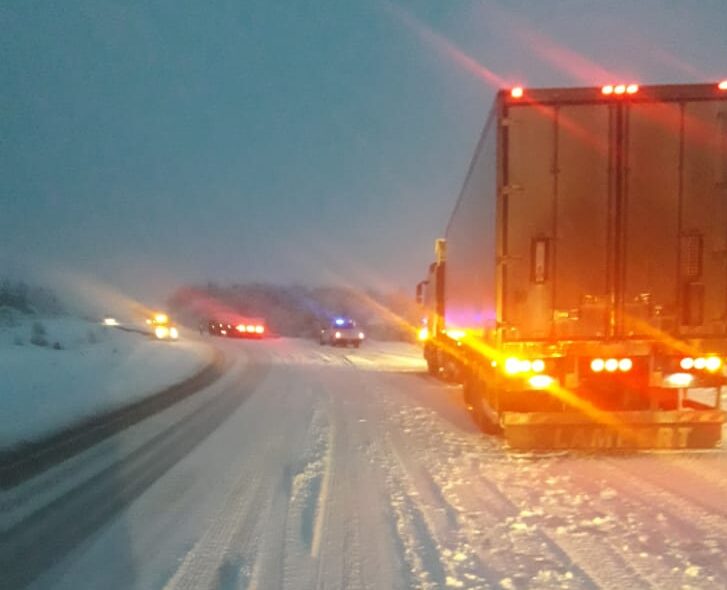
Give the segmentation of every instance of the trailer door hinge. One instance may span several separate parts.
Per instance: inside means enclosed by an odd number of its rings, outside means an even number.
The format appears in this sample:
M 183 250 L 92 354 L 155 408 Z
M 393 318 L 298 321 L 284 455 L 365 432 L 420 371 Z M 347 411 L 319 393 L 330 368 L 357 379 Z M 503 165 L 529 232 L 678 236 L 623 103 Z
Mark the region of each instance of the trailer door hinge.
M 504 185 L 501 190 L 503 195 L 507 195 L 519 192 L 523 192 L 523 186 L 516 184 L 512 184 L 510 185 Z

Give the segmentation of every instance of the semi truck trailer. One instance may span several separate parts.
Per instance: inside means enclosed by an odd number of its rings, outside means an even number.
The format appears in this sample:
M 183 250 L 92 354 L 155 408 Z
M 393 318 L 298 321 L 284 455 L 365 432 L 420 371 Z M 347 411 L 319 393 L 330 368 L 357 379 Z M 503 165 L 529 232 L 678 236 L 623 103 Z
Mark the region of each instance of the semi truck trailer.
M 619 82 L 601 87 L 502 90 L 497 93 L 442 240 L 437 241 L 436 258 L 416 292 L 425 312 L 424 354 L 431 372 L 462 383 L 465 402 L 484 431 L 502 433 L 512 448 L 709 448 L 720 444 L 725 414 L 720 406 L 727 353 L 727 82 L 708 84 L 641 86 Z

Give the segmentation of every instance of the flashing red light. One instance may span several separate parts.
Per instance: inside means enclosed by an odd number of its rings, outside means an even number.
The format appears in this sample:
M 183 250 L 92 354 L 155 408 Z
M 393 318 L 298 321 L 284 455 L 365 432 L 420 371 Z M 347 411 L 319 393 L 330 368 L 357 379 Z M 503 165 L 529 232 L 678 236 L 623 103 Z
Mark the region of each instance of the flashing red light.
M 629 84 L 626 88 L 626 93 L 629 94 L 634 94 L 638 92 L 640 87 L 636 84 Z
M 245 330 L 245 326 L 241 325 L 237 325 L 236 328 L 236 330 L 240 332 L 244 332 Z
M 618 95 L 623 95 L 626 91 L 626 85 L 622 84 L 621 84 L 614 86 L 614 93 Z
M 604 85 L 601 90 L 603 95 L 610 95 L 614 92 L 614 88 L 613 85 Z
M 718 83 L 718 89 L 723 90 L 727 90 L 727 80 L 724 80 Z
M 522 87 L 521 86 L 517 86 L 511 89 L 511 97 L 514 98 L 522 98 L 524 93 L 524 91 Z

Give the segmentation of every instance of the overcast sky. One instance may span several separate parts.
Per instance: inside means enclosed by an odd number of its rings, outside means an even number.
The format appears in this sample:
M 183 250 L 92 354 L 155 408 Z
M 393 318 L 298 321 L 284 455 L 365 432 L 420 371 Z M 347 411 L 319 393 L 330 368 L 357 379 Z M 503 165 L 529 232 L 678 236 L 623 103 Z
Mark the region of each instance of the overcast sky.
M 648 83 L 713 81 L 727 77 L 727 3 L 723 0 L 391 1 L 284 1 L 94 0 L 54 2 L 26 1 L 0 3 L 0 274 L 28 274 L 53 269 L 84 277 L 138 297 L 161 298 L 180 283 L 192 281 L 346 283 L 413 290 L 433 255 L 433 240 L 444 231 L 497 85 L 518 82 L 533 86 L 603 84 L 605 77 Z

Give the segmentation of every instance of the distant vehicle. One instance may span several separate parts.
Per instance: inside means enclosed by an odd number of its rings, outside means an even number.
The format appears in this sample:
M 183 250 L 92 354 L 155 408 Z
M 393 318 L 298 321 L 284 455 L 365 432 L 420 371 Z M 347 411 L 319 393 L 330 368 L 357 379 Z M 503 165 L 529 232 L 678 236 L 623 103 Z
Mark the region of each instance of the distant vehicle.
M 179 336 L 178 328 L 171 322 L 167 314 L 161 313 L 156 313 L 153 317 L 146 320 L 147 325 L 151 326 L 154 337 L 159 340 L 177 340 Z
M 319 339 L 320 345 L 343 346 L 351 345 L 357 349 L 365 338 L 364 332 L 359 328 L 354 320 L 340 317 L 335 319 L 321 329 Z
M 462 383 L 466 402 L 478 424 L 486 431 L 502 433 L 512 448 L 706 448 L 720 445 L 725 414 L 721 408 L 719 390 L 727 384 L 727 289 L 725 231 L 727 227 L 726 84 L 640 86 L 630 83 L 587 88 L 515 89 L 498 92 L 446 231 L 446 239 L 436 242 L 436 259 L 416 292 L 425 316 L 420 334 L 430 372 Z
M 208 331 L 210 335 L 232 338 L 259 339 L 263 338 L 267 331 L 267 327 L 263 318 L 246 318 L 241 320 L 237 319 L 235 322 L 223 321 L 212 319 L 208 321 Z

